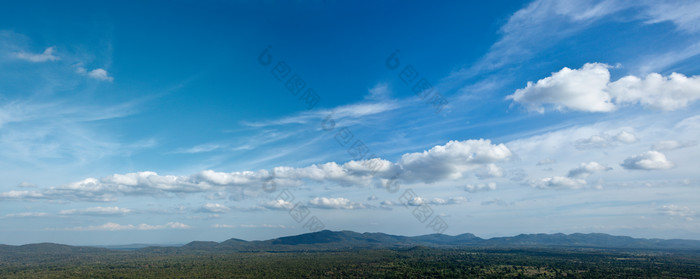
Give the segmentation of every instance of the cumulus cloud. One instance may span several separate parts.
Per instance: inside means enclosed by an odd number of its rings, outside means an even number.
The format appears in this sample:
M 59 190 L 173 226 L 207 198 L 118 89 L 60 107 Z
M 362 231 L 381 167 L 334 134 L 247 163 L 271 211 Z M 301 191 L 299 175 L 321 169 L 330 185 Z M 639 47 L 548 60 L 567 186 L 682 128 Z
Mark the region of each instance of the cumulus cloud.
M 81 231 L 111 231 L 134 230 L 150 230 L 173 229 L 188 229 L 192 227 L 183 223 L 175 222 L 170 222 L 164 225 L 155 225 L 143 224 L 135 225 L 129 224 L 123 225 L 116 223 L 110 222 L 102 225 L 96 226 L 77 227 L 71 228 L 65 230 Z
M 612 168 L 605 166 L 593 161 L 594 162 L 581 163 L 579 167 L 576 168 L 569 171 L 567 177 L 572 178 L 585 178 L 589 176 L 595 172 L 607 171 L 612 170 Z
M 625 143 L 632 143 L 637 141 L 638 140 L 635 134 L 627 131 L 622 131 L 613 137 L 613 138 L 615 141 Z
M 521 89 L 517 89 L 515 93 L 506 97 L 507 100 L 511 100 L 523 104 L 530 110 L 537 111 L 544 114 L 545 109 L 544 105 L 552 105 L 555 110 L 561 111 L 567 109 L 580 111 L 597 112 L 607 112 L 615 109 L 615 105 L 612 103 L 610 95 L 605 91 L 610 78 L 610 74 L 608 70 L 609 65 L 598 63 L 587 63 L 580 69 L 572 69 L 565 67 L 551 76 L 540 80 L 535 83 L 528 82 L 526 87 Z
M 665 140 L 654 143 L 651 147 L 652 150 L 662 151 L 669 150 L 673 150 L 695 146 L 699 143 L 696 141 L 686 141 L 682 142 L 674 140 Z
M 444 145 L 439 145 L 421 153 L 414 153 L 404 154 L 401 158 L 398 163 L 404 171 L 402 178 L 410 180 L 420 181 L 430 183 L 446 179 L 457 179 L 462 177 L 464 172 L 474 170 L 485 170 L 489 174 L 489 168 L 496 169 L 490 164 L 509 160 L 512 156 L 511 151 L 503 144 L 492 144 L 490 140 L 479 139 L 481 140 L 451 141 Z M 502 174 L 499 169 L 490 173 L 494 175 Z
M 278 199 L 278 200 L 269 201 L 263 204 L 262 207 L 269 209 L 276 210 L 288 210 L 294 207 L 294 204 L 288 201 L 286 201 L 282 199 Z
M 642 154 L 630 157 L 624 160 L 620 165 L 626 169 L 649 170 L 655 170 L 668 169 L 674 166 L 673 162 L 669 161 L 663 153 L 656 151 L 648 151 Z
M 202 212 L 213 213 L 226 213 L 232 210 L 228 207 L 224 205 L 216 203 L 207 203 L 201 207 L 198 211 Z
M 612 96 L 614 96 L 616 103 L 623 104 L 623 103 L 640 104 L 646 107 L 659 110 L 669 111 L 687 107 L 691 103 L 700 99 L 700 76 L 696 76 L 688 77 L 682 74 L 674 73 L 665 77 L 657 73 L 652 73 L 643 78 L 633 76 L 626 76 L 617 81 L 610 84 L 610 91 Z
M 133 212 L 133 210 L 127 208 L 113 207 L 91 207 L 93 208 L 77 209 L 61 210 L 58 215 L 124 215 Z
M 88 72 L 88 76 L 94 79 L 100 80 L 103 81 L 113 81 L 113 77 L 109 76 L 106 70 L 99 68 Z
M 349 199 L 340 197 L 336 198 L 316 197 L 309 201 L 309 205 L 313 207 L 321 208 L 326 209 L 358 209 L 367 208 L 364 204 L 352 202 Z
M 106 70 L 101 68 L 97 68 L 89 71 L 80 63 L 75 66 L 76 68 L 76 73 L 98 80 L 111 82 L 115 79 L 114 78 L 110 76 Z
M 668 76 L 663 76 L 657 73 L 651 73 L 644 77 L 626 76 L 611 83 L 609 70 L 611 66 L 603 63 L 586 63 L 581 69 L 571 69 L 566 67 L 550 76 L 540 80 L 535 83 L 529 82 L 525 88 L 517 89 L 515 93 L 506 97 L 507 100 L 512 100 L 523 105 L 529 110 L 543 113 L 547 106 L 560 111 L 569 110 L 589 112 L 608 112 L 616 109 L 618 105 L 631 104 L 638 104 L 651 109 L 671 111 L 687 107 L 691 103 L 700 99 L 700 76 L 689 77 L 675 72 Z
M 16 58 L 32 62 L 38 62 L 55 61 L 60 60 L 60 58 L 56 56 L 53 55 L 54 49 L 54 47 L 47 47 L 44 52 L 40 54 L 29 53 L 25 52 L 18 52 L 14 54 Z
M 533 187 L 545 189 L 554 188 L 577 189 L 584 187 L 587 183 L 585 180 L 581 179 L 565 177 L 557 176 L 552 177 L 548 177 L 530 181 L 530 185 Z
M 472 193 L 480 192 L 485 191 L 491 191 L 496 189 L 496 183 L 492 182 L 488 182 L 490 183 L 471 184 L 467 184 L 464 189 L 466 191 Z
M 445 180 L 462 178 L 468 171 L 480 179 L 503 176 L 503 170 L 496 163 L 508 161 L 512 156 L 511 151 L 503 144 L 492 144 L 490 140 L 451 141 L 443 145 L 438 145 L 427 151 L 404 154 L 396 163 L 379 158 L 363 160 L 352 160 L 342 164 L 331 162 L 298 168 L 282 166 L 269 170 L 226 172 L 207 170 L 188 176 L 164 175 L 149 171 L 112 175 L 100 178 L 89 178 L 68 184 L 41 189 L 20 191 L 16 190 L 0 193 L 0 200 L 18 199 L 29 200 L 78 200 L 102 202 L 115 200 L 120 196 L 157 196 L 179 195 L 189 193 L 208 193 L 210 199 L 224 198 L 235 190 L 247 189 L 258 191 L 266 187 L 291 187 L 303 185 L 308 182 L 323 183 L 332 183 L 342 186 L 365 186 L 396 179 L 411 183 L 420 182 L 431 183 Z
M 409 205 L 416 206 L 421 205 L 425 203 L 425 200 L 421 197 L 420 197 L 416 196 L 418 197 L 413 197 L 409 200 L 408 200 L 407 204 Z
M 575 147 L 580 150 L 612 147 L 617 145 L 621 143 L 626 144 L 632 143 L 638 140 L 637 136 L 633 132 L 625 131 L 623 130 L 612 136 L 606 133 L 597 134 L 590 137 L 589 138 L 579 139 L 574 142 Z

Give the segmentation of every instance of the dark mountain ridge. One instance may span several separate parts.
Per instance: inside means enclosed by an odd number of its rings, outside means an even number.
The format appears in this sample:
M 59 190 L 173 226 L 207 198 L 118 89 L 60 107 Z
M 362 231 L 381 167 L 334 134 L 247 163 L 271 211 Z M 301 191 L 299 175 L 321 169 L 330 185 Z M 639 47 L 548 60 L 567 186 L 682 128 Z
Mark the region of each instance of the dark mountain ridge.
M 137 250 L 143 252 L 177 252 L 200 251 L 247 252 L 266 251 L 270 252 L 301 251 L 319 251 L 361 249 L 384 249 L 407 248 L 419 246 L 441 248 L 510 248 L 547 247 L 576 248 L 647 249 L 670 250 L 700 250 L 700 240 L 664 239 L 652 239 L 634 238 L 627 236 L 615 236 L 601 233 L 547 234 L 522 234 L 510 237 L 496 237 L 488 239 L 484 239 L 468 233 L 453 236 L 440 234 L 433 234 L 409 237 L 382 233 L 359 233 L 351 231 L 336 231 L 324 230 L 321 231 L 260 241 L 249 241 L 233 238 L 222 242 L 206 241 L 194 241 L 178 247 L 156 246 L 142 248 Z M 42 252 L 57 253 L 94 252 L 109 251 L 104 248 L 73 246 L 49 243 L 40 243 L 17 246 L 0 245 L 0 253 L 23 253 Z

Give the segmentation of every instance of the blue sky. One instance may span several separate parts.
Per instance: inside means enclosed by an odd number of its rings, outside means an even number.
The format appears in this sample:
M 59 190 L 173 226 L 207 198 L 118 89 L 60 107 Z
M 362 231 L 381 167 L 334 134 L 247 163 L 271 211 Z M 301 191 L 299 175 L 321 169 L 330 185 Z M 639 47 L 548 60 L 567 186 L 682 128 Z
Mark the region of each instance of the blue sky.
M 700 113 L 700 4 L 693 1 L 500 1 L 487 4 L 456 0 L 438 3 L 386 1 L 319 1 L 101 2 L 87 1 L 74 5 L 38 1 L 5 3 L 0 11 L 0 233 L 4 244 L 55 242 L 71 244 L 184 243 L 193 240 L 264 239 L 324 229 L 416 235 L 440 232 L 453 235 L 470 232 L 482 237 L 504 236 L 522 233 L 597 232 L 645 237 L 700 239 L 698 173 Z M 292 78 L 299 81 L 296 95 L 290 91 Z

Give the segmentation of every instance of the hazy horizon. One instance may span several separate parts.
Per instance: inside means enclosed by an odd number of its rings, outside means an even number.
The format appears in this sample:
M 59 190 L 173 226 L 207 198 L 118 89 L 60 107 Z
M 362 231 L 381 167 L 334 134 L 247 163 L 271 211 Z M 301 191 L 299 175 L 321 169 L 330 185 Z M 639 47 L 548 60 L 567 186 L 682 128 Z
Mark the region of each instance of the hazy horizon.
M 118 2 L 77 1 L 70 5 L 48 1 L 12 1 L 0 10 L 0 243 L 11 245 L 48 242 L 76 245 L 102 245 L 184 243 L 191 241 L 263 240 L 327 229 L 412 236 L 439 233 L 451 235 L 471 233 L 483 238 L 539 233 L 602 233 L 643 238 L 700 240 L 700 163 L 700 1 L 566 1 L 536 0 L 477 3 L 450 1 L 441 3 L 304 1 Z

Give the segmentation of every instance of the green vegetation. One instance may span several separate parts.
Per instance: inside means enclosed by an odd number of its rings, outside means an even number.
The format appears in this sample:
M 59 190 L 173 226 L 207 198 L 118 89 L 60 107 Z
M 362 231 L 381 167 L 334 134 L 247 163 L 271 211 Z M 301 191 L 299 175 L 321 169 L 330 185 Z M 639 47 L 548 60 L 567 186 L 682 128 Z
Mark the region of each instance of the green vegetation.
M 31 251 L 4 253 L 0 255 L 0 278 L 329 278 L 356 278 L 369 277 L 392 278 L 450 278 L 454 277 L 491 278 L 700 278 L 700 253 L 688 251 L 586 249 L 580 248 L 520 248 L 516 249 L 478 248 L 443 249 L 418 246 L 406 249 L 364 249 L 339 251 L 287 252 L 233 252 L 190 250 L 162 250 L 116 251 L 101 249 L 53 249 L 49 251 Z

